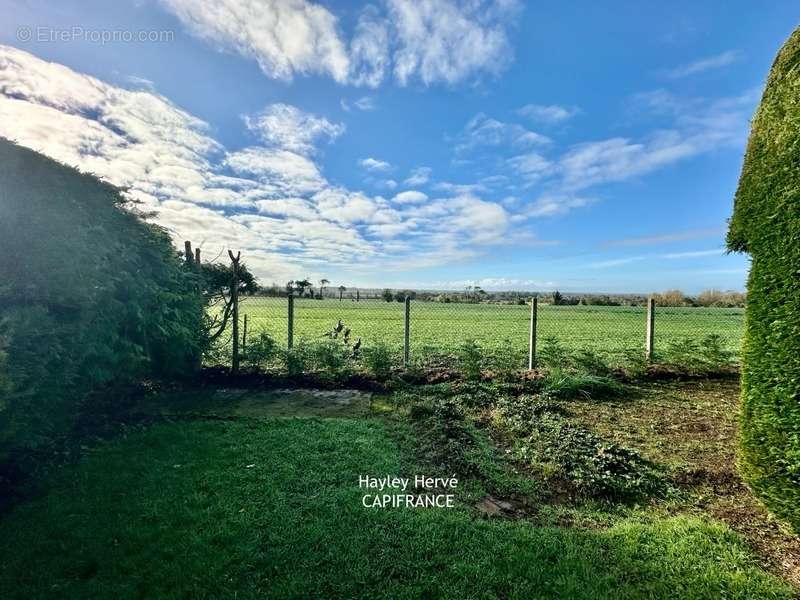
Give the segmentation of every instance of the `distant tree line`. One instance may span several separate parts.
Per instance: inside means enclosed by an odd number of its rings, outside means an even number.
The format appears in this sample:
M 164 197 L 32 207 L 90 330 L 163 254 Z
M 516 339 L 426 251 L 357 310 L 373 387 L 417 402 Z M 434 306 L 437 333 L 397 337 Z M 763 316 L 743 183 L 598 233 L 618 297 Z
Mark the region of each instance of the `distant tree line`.
M 342 285 L 329 287 L 330 281 L 323 278 L 316 284 L 307 278 L 290 281 L 285 285 L 262 286 L 257 293 L 266 296 L 286 296 L 288 292 L 296 297 L 318 299 L 329 298 L 343 300 L 347 291 L 347 299 L 380 299 L 390 302 L 396 301 L 401 302 L 408 296 L 419 301 L 447 303 L 483 303 L 509 305 L 526 305 L 532 296 L 537 296 L 540 303 L 569 306 L 579 305 L 602 306 L 644 306 L 649 296 L 641 294 L 602 294 L 584 293 L 519 291 L 487 291 L 478 286 L 468 286 L 462 291 L 443 291 L 400 289 L 358 289 Z M 658 305 L 674 307 L 745 307 L 745 294 L 741 292 L 709 289 L 694 295 L 689 295 L 677 289 L 652 294 Z

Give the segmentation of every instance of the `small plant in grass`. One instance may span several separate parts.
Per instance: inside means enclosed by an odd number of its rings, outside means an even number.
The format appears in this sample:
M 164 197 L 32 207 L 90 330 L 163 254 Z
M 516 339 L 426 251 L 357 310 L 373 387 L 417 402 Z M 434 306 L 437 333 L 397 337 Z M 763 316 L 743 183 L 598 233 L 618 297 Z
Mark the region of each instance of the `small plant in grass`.
M 621 367 L 627 377 L 631 379 L 641 379 L 647 374 L 650 364 L 644 351 L 638 348 L 629 348 L 624 350 L 622 354 L 623 360 Z
M 712 334 L 707 336 L 701 341 L 699 349 L 700 358 L 705 364 L 708 371 L 713 372 L 719 372 L 724 370 L 730 368 L 733 356 L 732 352 L 724 348 L 721 336 L 717 334 Z
M 377 344 L 365 347 L 362 352 L 362 361 L 368 372 L 380 381 L 384 381 L 390 377 L 394 360 L 393 354 L 388 346 L 382 343 Z
M 263 368 L 268 365 L 275 359 L 279 352 L 278 344 L 275 339 L 266 332 L 260 332 L 255 338 L 248 342 L 242 357 L 243 363 L 258 368 Z
M 480 380 L 482 374 L 483 356 L 482 350 L 474 339 L 469 339 L 462 343 L 457 352 L 458 364 L 460 372 L 467 380 L 474 381 Z
M 572 357 L 570 351 L 553 336 L 546 336 L 540 345 L 538 353 L 538 361 L 540 365 L 546 368 L 562 368 L 571 363 Z
M 301 340 L 294 347 L 283 351 L 282 356 L 284 366 L 286 373 L 290 376 L 297 376 L 301 375 L 309 370 L 310 362 L 310 356 L 309 347 L 305 340 Z
M 524 360 L 524 353 L 518 350 L 510 340 L 506 339 L 488 355 L 488 365 L 492 372 L 494 379 L 505 382 L 510 382 L 518 379 Z
M 575 351 L 571 358 L 577 369 L 581 370 L 593 375 L 604 376 L 610 376 L 613 370 L 604 356 L 594 350 L 585 348 Z

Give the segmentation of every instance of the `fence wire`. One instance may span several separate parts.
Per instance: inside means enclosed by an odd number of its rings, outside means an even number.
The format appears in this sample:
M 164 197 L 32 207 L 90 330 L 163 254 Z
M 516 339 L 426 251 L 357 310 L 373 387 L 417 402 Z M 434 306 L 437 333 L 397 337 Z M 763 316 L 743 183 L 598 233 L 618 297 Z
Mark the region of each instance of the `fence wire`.
M 465 342 L 472 339 L 487 355 L 496 354 L 521 367 L 527 363 L 531 314 L 530 304 L 452 303 L 412 300 L 410 307 L 410 353 L 413 358 L 428 355 L 454 356 Z M 555 305 L 539 303 L 536 317 L 536 345 L 541 350 L 554 342 L 569 350 L 588 350 L 610 356 L 640 351 L 644 353 L 647 308 L 643 306 L 611 306 Z M 322 341 L 341 320 L 343 329 L 349 329 L 352 342 L 361 339 L 363 347 L 386 345 L 398 358 L 403 355 L 405 302 L 387 301 L 382 299 L 294 298 L 293 343 Z M 654 349 L 656 356 L 668 351 L 680 351 L 692 344 L 700 344 L 709 336 L 716 336 L 721 348 L 738 359 L 744 328 L 743 308 L 726 308 L 662 307 L 656 306 L 654 322 Z M 247 316 L 248 338 L 252 339 L 261 332 L 266 332 L 284 348 L 288 342 L 288 297 L 254 297 L 244 298 L 240 306 L 240 318 Z

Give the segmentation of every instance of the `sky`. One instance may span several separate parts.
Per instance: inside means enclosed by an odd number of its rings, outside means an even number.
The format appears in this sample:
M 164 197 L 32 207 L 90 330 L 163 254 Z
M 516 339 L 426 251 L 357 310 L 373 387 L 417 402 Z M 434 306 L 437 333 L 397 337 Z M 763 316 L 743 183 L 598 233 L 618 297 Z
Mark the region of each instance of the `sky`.
M 146 0 L 113 2 L 93 0 L 0 0 L 0 135 L 129 189 L 130 196 L 181 244 L 190 239 L 208 259 L 236 249 L 263 283 L 326 278 L 336 286 L 454 289 L 476 284 L 488 290 L 547 290 L 640 293 L 679 288 L 690 294 L 709 288 L 743 290 L 749 259 L 725 253 L 724 239 L 749 129 L 774 54 L 800 21 L 797 1 L 617 2 L 521 2 L 517 0 L 380 0 L 371 3 L 295 0 Z

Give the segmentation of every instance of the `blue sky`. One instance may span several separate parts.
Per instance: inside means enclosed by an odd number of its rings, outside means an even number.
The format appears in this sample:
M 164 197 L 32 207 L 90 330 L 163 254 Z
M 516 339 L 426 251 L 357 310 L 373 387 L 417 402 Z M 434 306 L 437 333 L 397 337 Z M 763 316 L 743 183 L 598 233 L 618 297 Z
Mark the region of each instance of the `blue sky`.
M 560 289 L 570 291 L 647 292 L 677 287 L 691 293 L 708 288 L 743 289 L 748 263 L 745 257 L 723 255 L 724 236 L 746 141 L 748 125 L 774 54 L 800 20 L 797 2 L 625 2 L 523 3 L 512 0 L 388 0 L 370 3 L 222 0 L 145 0 L 128 3 L 64 0 L 58 3 L 0 0 L 0 134 L 125 186 L 179 241 L 190 238 L 212 257 L 227 247 L 241 249 L 249 264 L 266 283 L 305 276 L 358 286 L 458 288 L 475 283 L 490 289 Z

